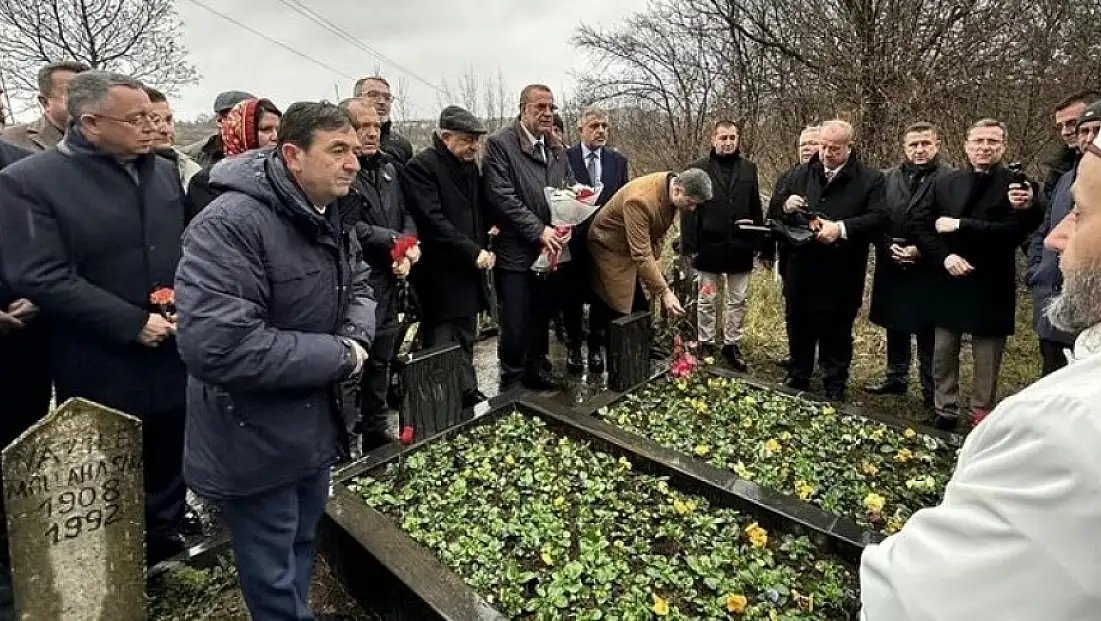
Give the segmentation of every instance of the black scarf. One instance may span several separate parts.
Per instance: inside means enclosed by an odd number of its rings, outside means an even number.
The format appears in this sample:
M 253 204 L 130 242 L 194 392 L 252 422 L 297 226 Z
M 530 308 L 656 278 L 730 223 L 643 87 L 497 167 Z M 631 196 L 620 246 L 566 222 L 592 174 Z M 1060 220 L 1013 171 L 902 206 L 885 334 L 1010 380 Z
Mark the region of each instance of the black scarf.
M 926 179 L 936 170 L 939 165 L 939 160 L 935 158 L 924 164 L 916 164 L 906 161 L 901 166 L 901 170 L 907 181 L 911 195 L 917 192 Z

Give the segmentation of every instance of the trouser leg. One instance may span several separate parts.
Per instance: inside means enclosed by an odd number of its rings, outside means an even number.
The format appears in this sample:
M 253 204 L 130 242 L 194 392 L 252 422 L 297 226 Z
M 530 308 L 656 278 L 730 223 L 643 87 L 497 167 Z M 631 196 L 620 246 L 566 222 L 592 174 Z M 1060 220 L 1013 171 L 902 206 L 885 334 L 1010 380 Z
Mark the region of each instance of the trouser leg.
M 853 353 L 853 325 L 856 317 L 849 313 L 825 313 L 820 316 L 819 361 L 823 377 L 823 384 L 827 390 L 841 391 L 845 389 L 849 376 Z
M 746 314 L 748 289 L 750 280 L 750 272 L 726 274 L 726 301 L 724 313 L 724 344 L 729 345 L 739 345 L 742 338 L 742 330 Z
M 889 382 L 900 382 L 904 384 L 908 383 L 910 367 L 912 359 L 911 334 L 907 332 L 892 330 L 887 330 L 886 334 L 887 354 L 887 364 L 886 377 Z
M 935 329 L 931 326 L 927 326 L 918 330 L 916 334 L 917 353 L 919 368 L 919 375 L 923 398 L 929 400 L 934 399 L 935 385 L 933 373 L 933 360 L 935 345 Z
M 715 334 L 716 330 L 717 308 L 716 300 L 721 286 L 720 274 L 698 271 L 699 279 L 697 298 L 698 341 L 702 344 L 712 344 L 716 343 Z
M 935 387 L 934 400 L 936 413 L 945 417 L 954 419 L 959 417 L 959 357 L 961 345 L 961 335 L 950 332 L 941 328 L 936 328 L 934 340 L 933 371 Z
M 982 410 L 989 411 L 995 406 L 998 378 L 1006 341 L 1005 337 L 972 337 L 973 376 L 971 404 L 973 410 Z
M 520 380 L 524 371 L 524 360 L 526 345 L 526 333 L 529 323 L 527 315 L 529 302 L 528 274 L 521 272 L 497 271 L 496 276 L 499 326 L 498 353 L 502 384 L 512 383 Z

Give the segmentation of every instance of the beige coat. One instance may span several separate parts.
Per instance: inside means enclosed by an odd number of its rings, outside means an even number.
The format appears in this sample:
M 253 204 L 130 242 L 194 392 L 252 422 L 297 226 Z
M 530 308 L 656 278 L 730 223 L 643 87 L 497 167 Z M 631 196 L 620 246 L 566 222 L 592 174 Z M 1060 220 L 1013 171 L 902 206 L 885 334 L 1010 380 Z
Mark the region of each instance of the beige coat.
M 587 240 L 595 267 L 594 290 L 613 310 L 628 315 L 632 310 L 636 281 L 640 279 L 652 297 L 661 297 L 669 288 L 663 277 L 659 262 L 663 238 L 675 219 L 676 210 L 670 199 L 669 184 L 671 172 L 660 172 L 637 178 L 626 185 L 610 199 L 593 221 Z
M 15 125 L 4 130 L 0 135 L 0 139 L 36 153 L 46 151 L 55 147 L 63 139 L 63 132 L 54 126 L 46 117 L 42 116 L 35 121 L 28 123 Z

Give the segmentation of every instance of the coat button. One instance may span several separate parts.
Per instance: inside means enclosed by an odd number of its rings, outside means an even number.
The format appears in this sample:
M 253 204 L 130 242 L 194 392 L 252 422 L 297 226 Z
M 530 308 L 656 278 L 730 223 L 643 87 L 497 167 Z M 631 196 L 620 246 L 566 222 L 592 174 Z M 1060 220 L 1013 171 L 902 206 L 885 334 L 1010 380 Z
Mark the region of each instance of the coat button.
M 149 249 L 151 252 L 156 250 L 156 246 L 155 245 L 151 245 L 150 244 Z

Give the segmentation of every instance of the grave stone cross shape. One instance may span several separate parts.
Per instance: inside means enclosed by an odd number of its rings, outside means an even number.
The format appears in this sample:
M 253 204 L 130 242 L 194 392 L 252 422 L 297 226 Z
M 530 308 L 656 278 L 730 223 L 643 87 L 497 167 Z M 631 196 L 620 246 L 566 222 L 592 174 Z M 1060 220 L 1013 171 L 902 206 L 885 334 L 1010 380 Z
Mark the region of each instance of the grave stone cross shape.
M 413 354 L 403 367 L 402 376 L 404 397 L 402 404 L 401 424 L 414 426 L 416 440 L 423 440 L 462 422 L 462 386 L 461 373 L 463 353 L 459 345 L 452 344 L 420 351 Z
M 12 568 L 16 618 L 25 621 L 143 621 L 146 617 L 145 595 L 144 506 L 141 422 L 136 418 L 83 399 L 69 399 L 3 450 L 4 500 Z
M 652 336 L 651 313 L 644 311 L 611 321 L 608 330 L 608 388 L 616 392 L 624 392 L 648 380 L 650 373 L 650 352 Z

